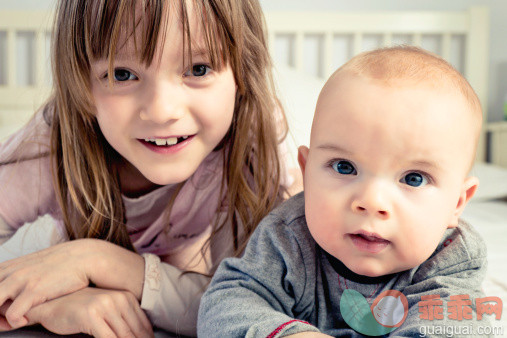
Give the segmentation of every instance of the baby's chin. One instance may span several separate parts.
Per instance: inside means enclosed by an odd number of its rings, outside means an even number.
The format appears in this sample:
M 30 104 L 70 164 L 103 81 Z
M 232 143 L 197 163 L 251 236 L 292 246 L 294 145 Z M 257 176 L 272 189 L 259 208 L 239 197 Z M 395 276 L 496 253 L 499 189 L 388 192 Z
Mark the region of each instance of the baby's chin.
M 366 257 L 362 256 L 343 255 L 343 251 L 341 257 L 334 256 L 339 260 L 351 271 L 358 275 L 369 277 L 378 277 L 398 273 L 412 269 L 424 263 L 428 258 L 424 255 L 416 255 L 413 253 L 410 257 L 393 254 L 379 255 Z
M 365 264 L 348 264 L 342 261 L 347 268 L 356 274 L 367 277 L 378 277 L 392 274 L 401 272 L 410 269 L 410 267 L 398 266 L 394 266 L 390 264 L 384 264 L 377 262 L 369 262 Z

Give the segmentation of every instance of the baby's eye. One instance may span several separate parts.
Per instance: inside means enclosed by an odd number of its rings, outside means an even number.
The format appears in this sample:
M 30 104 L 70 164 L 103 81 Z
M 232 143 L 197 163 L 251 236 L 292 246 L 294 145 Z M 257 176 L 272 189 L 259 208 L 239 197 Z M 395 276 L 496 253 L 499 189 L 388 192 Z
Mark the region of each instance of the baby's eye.
M 208 74 L 211 70 L 212 69 L 208 66 L 204 64 L 195 64 L 197 65 L 193 65 L 192 68 L 185 73 L 184 76 L 191 76 L 198 77 L 202 77 Z
M 343 160 L 338 160 L 340 161 L 335 161 L 331 163 L 331 165 L 332 169 L 339 173 L 343 175 L 355 175 L 358 173 L 357 172 L 353 165 L 349 161 Z
M 138 79 L 136 75 L 135 75 L 130 71 L 126 69 L 121 68 L 117 68 L 115 69 L 114 70 L 114 80 L 120 82 L 122 82 L 130 80 L 136 80 Z
M 404 176 L 400 181 L 401 182 L 413 187 L 418 187 L 426 185 L 428 183 L 428 179 L 423 175 L 419 173 L 415 172 L 411 172 Z

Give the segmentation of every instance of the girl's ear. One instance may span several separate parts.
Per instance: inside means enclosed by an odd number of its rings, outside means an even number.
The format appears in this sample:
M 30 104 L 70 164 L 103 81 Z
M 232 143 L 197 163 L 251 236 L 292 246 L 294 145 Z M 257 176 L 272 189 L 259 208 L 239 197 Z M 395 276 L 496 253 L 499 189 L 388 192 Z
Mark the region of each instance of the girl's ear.
M 303 184 L 304 182 L 304 176 L 307 159 L 309 151 L 309 148 L 305 146 L 300 146 L 298 149 L 298 161 L 301 171 L 303 178 Z
M 458 220 L 466 205 L 475 193 L 479 185 L 479 181 L 477 177 L 472 176 L 465 179 L 463 183 L 461 193 L 455 210 L 448 228 L 453 228 L 458 226 Z

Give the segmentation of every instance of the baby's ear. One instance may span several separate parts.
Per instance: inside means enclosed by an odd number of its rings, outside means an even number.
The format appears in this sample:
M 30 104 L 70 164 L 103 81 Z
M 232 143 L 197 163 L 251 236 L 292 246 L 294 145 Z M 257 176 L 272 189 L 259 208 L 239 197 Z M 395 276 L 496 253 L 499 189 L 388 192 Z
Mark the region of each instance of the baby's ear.
M 457 227 L 459 218 L 463 211 L 466 205 L 475 193 L 479 185 L 479 181 L 477 177 L 471 176 L 467 178 L 463 183 L 461 193 L 457 205 L 450 223 L 448 228 L 452 228 Z
M 301 171 L 303 177 L 303 181 L 304 181 L 304 177 L 305 169 L 309 151 L 309 148 L 305 146 L 300 146 L 298 149 L 298 161 Z

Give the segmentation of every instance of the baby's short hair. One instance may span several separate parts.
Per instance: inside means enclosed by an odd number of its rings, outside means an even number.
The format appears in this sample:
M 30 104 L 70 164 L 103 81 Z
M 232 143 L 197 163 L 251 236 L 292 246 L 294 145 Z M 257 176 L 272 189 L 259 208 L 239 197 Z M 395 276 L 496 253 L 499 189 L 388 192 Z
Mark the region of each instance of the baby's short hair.
M 439 92 L 446 91 L 462 96 L 469 107 L 469 115 L 472 119 L 472 130 L 462 132 L 470 132 L 471 140 L 474 144 L 474 149 L 470 164 L 470 168 L 474 161 L 482 124 L 482 110 L 480 101 L 475 92 L 464 76 L 449 63 L 439 56 L 423 49 L 413 46 L 402 45 L 398 46 L 382 48 L 358 54 L 332 74 L 329 81 L 344 74 L 350 74 L 372 79 L 382 85 L 395 87 L 418 86 L 434 89 Z
M 456 90 L 463 95 L 469 104 L 470 109 L 472 113 L 482 120 L 482 111 L 480 101 L 472 87 L 459 71 L 458 71 L 448 62 L 439 56 L 423 49 L 413 46 L 402 45 L 398 46 L 377 49 L 359 54 L 353 58 L 337 70 L 333 76 L 345 71 L 364 76 L 383 82 L 387 85 L 408 84 L 420 84 L 438 88 L 448 88 L 452 90 Z

